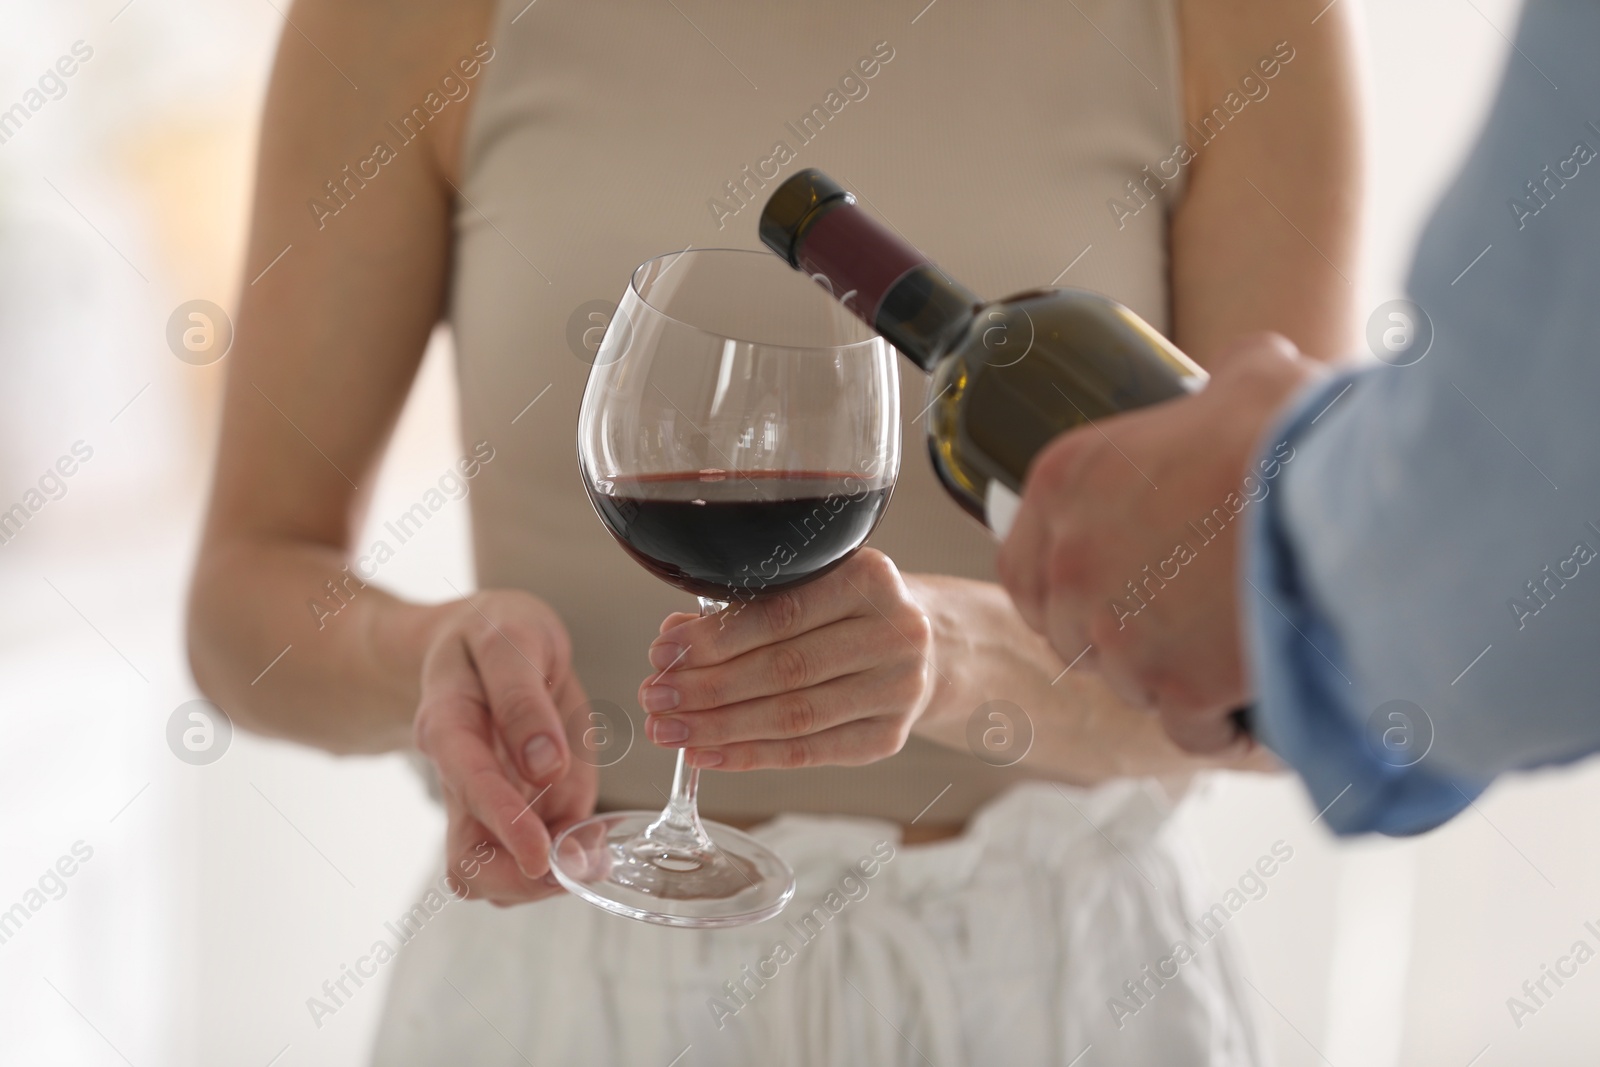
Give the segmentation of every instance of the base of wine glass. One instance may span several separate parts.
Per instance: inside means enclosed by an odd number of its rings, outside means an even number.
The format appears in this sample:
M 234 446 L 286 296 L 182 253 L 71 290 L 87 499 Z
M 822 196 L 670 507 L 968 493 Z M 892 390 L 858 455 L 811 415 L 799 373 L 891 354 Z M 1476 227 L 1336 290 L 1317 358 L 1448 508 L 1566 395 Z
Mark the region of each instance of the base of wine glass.
M 781 857 L 754 838 L 734 828 L 714 822 L 701 823 L 712 842 L 711 848 L 670 847 L 644 833 L 662 818 L 661 811 L 625 811 L 600 814 L 568 827 L 551 845 L 551 868 L 560 884 L 571 893 L 614 914 L 661 925 L 691 928 L 731 927 L 759 922 L 779 914 L 795 892 L 794 874 Z

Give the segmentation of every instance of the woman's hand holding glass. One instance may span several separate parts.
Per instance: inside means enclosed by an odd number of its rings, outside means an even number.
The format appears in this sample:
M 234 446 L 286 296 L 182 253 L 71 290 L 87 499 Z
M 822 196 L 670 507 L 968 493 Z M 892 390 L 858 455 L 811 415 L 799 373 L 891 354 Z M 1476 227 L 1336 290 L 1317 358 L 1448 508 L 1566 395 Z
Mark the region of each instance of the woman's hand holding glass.
M 537 598 L 516 590 L 479 593 L 474 602 L 467 602 L 438 633 L 427 651 L 422 672 L 422 694 L 414 723 L 414 744 L 435 766 L 447 814 L 446 866 L 459 892 L 503 906 L 533 901 L 562 891 L 549 871 L 550 840 L 567 826 L 593 813 L 598 776 L 594 766 L 573 756 L 562 718 L 586 700 L 571 666 L 570 642 L 559 617 Z M 486 841 L 494 851 L 486 861 L 482 847 Z
M 933 627 L 891 559 L 869 547 L 818 580 L 702 617 L 682 613 L 668 616 L 648 654 L 656 672 L 640 686 L 639 699 L 648 713 L 646 736 L 663 747 L 688 749 L 690 765 L 727 770 L 866 764 L 896 754 L 931 701 L 937 681 Z

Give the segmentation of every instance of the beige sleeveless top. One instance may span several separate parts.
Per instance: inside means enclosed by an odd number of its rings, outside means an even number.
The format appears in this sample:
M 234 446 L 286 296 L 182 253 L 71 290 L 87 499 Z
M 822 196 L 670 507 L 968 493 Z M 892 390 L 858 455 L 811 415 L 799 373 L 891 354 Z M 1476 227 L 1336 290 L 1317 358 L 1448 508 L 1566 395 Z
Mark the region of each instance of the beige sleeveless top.
M 1051 283 L 1094 289 L 1120 300 L 1163 330 L 1168 320 L 1166 212 L 1152 207 L 1120 226 L 1108 202 L 1183 139 L 1174 0 L 937 0 L 922 10 L 923 0 L 740 0 L 502 0 L 492 33 L 493 55 L 475 89 L 455 221 L 452 309 L 465 440 L 495 446 L 470 495 L 479 585 L 527 589 L 550 603 L 570 628 L 577 670 L 590 698 L 620 706 L 632 717 L 632 748 L 601 771 L 601 807 L 659 807 L 670 782 L 673 754 L 646 741 L 634 692 L 650 671 L 645 651 L 667 612 L 693 609 L 693 599 L 649 576 L 613 543 L 586 499 L 575 458 L 575 423 L 595 338 L 595 304 L 616 304 L 638 262 L 689 246 L 760 248 L 755 225 L 766 191 L 800 167 L 817 166 L 861 192 L 871 207 L 972 290 L 992 297 Z M 787 811 L 844 812 L 910 820 L 947 787 L 929 821 L 958 820 L 1025 775 L 913 737 L 899 755 L 866 767 L 703 775 L 703 810 L 751 817 Z M 920 448 L 921 422 L 907 422 L 903 471 L 889 510 L 871 540 L 904 570 L 992 580 L 995 543 L 942 493 Z M 902 360 L 902 410 L 908 419 L 926 406 L 926 378 Z

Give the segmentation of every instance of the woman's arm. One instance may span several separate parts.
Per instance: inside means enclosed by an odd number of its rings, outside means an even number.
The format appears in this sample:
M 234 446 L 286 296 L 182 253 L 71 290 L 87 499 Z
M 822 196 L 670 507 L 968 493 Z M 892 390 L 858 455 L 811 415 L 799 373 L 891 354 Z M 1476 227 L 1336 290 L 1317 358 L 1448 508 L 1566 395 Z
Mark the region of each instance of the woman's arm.
M 355 170 L 380 140 L 395 141 L 384 125 L 444 72 L 450 52 L 471 53 L 470 19 L 451 48 L 421 48 L 421 4 L 385 6 L 322 0 L 295 5 L 280 45 L 265 104 L 249 247 L 228 372 L 212 495 L 191 595 L 189 639 L 192 667 L 203 689 L 246 727 L 341 752 L 386 750 L 408 745 L 422 654 L 432 632 L 452 609 L 407 604 L 347 576 L 348 552 L 370 498 L 380 459 L 444 302 L 450 199 L 441 174 L 446 129 L 432 129 L 366 181 Z M 351 603 L 335 617 L 319 620 L 307 605 L 327 598 L 329 580 Z M 340 207 L 336 215 L 316 218 L 313 203 Z M 324 184 L 342 181 L 343 207 Z
M 583 703 L 562 624 L 544 604 L 523 592 L 499 591 L 442 606 L 409 604 L 351 576 L 352 541 L 370 501 L 378 464 L 444 303 L 450 255 L 452 195 L 466 108 L 487 56 L 488 0 L 450 6 L 426 0 L 304 0 L 289 13 L 266 102 L 248 261 L 228 375 L 213 491 L 189 601 L 189 651 L 200 687 L 242 726 L 340 752 L 379 752 L 416 744 L 437 766 L 449 816 L 450 870 L 472 871 L 469 892 L 507 903 L 546 894 L 548 830 L 585 814 L 594 802 L 594 768 L 572 758 L 560 715 Z M 435 114 L 409 142 L 394 131 L 416 106 Z M 483 841 L 504 848 L 517 863 L 484 863 Z M 326 602 L 331 590 L 345 605 L 332 617 L 309 606 Z
M 1326 361 L 1347 355 L 1354 340 L 1364 178 L 1361 108 L 1352 5 L 1321 0 L 1179 0 L 1188 142 L 1197 154 L 1189 165 L 1186 191 L 1170 220 L 1172 335 L 1179 347 L 1207 366 L 1232 341 L 1245 334 L 1272 330 L 1290 338 L 1305 353 Z M 1212 111 L 1219 108 L 1229 121 L 1222 125 Z M 1198 129 L 1214 139 L 1202 144 Z
M 1000 735 L 992 755 L 1005 757 L 1025 727 L 1033 736 L 1021 766 L 1082 786 L 1124 776 L 1180 776 L 1208 767 L 1265 770 L 1278 766 L 1265 749 L 1233 750 L 1201 758 L 1183 751 L 1167 737 L 1158 718 L 1126 705 L 1085 661 L 1070 664 L 1057 655 L 1046 638 L 1025 627 L 1006 592 L 997 584 L 939 575 L 906 575 L 908 589 L 929 614 L 939 677 L 914 732 L 957 751 L 973 749 L 972 719 L 991 701 L 1007 701 L 1024 710 L 1027 725 L 982 717 L 976 743 L 984 745 L 990 726 L 1010 730 L 1011 736 Z

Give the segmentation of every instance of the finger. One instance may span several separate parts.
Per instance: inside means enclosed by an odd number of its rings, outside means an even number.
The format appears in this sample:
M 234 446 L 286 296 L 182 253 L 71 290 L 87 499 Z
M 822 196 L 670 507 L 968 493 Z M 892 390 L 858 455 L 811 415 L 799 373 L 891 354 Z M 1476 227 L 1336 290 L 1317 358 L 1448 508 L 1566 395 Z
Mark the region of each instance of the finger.
M 1058 652 L 1075 655 L 1076 635 L 1052 632 L 1049 614 L 1052 599 L 1058 595 L 1063 563 L 1076 563 L 1061 552 L 1062 532 L 1071 527 L 1074 509 L 1080 506 L 1078 486 L 1083 468 L 1092 456 L 1099 439 L 1091 440 L 1087 427 L 1061 435 L 1035 460 L 1024 486 L 1022 503 L 1011 534 L 1002 546 L 999 560 L 1001 579 L 1025 623 L 1051 640 Z
M 1239 336 L 1227 343 L 1214 353 L 1212 364 L 1214 377 L 1218 369 L 1231 369 L 1238 363 L 1253 359 L 1278 360 L 1299 360 L 1303 355 L 1291 339 L 1268 330 Z
M 460 692 L 434 692 L 425 693 L 419 712 L 419 745 L 438 767 L 441 786 L 454 795 L 470 815 L 509 850 L 517 865 L 530 877 L 540 877 L 547 871 L 550 839 L 543 824 L 495 758 L 490 721 L 486 709 Z
M 1040 570 L 1037 579 L 1041 601 L 1039 608 L 1039 629 L 1059 654 L 1070 659 L 1092 646 L 1105 652 L 1098 637 L 1111 626 L 1114 634 L 1130 623 L 1126 615 L 1114 611 L 1109 600 L 1102 597 L 1106 567 L 1095 561 L 1093 540 L 1084 537 L 1069 511 L 1047 516 L 1038 557 Z
M 534 807 L 552 839 L 572 824 L 593 814 L 598 780 L 597 768 L 582 758 L 582 751 L 573 745 L 582 743 L 569 735 L 565 742 L 574 754 L 564 774 L 534 796 L 538 802 Z M 567 671 L 550 694 L 559 708 L 578 709 L 587 698 L 577 676 Z M 586 728 L 587 719 L 566 710 L 565 716 L 574 732 Z
M 1223 707 L 1200 712 L 1181 712 L 1163 709 L 1160 716 L 1164 729 L 1175 744 L 1191 753 L 1224 757 L 1239 757 L 1247 754 L 1255 743 L 1250 735 L 1243 731 L 1229 708 Z
M 804 689 L 877 666 L 898 653 L 913 654 L 913 647 L 875 614 L 872 618 L 854 618 L 823 626 L 792 639 L 747 652 L 727 662 L 699 668 L 676 668 L 645 680 L 638 693 L 641 706 L 649 713 L 694 711 L 722 707 L 763 697 Z
M 738 604 L 718 614 L 676 625 L 662 632 L 650 649 L 650 662 L 657 670 L 678 669 L 721 663 L 756 648 L 786 640 L 807 631 L 852 616 L 877 613 L 872 604 L 907 596 L 897 568 L 882 552 L 864 548 L 830 574 L 801 586 Z
M 1090 621 L 1090 635 L 1100 660 L 1100 672 L 1119 695 L 1137 706 L 1162 710 L 1179 715 L 1200 714 L 1223 705 L 1236 706 L 1246 700 L 1242 655 L 1239 648 L 1237 616 L 1208 591 L 1218 589 L 1230 597 L 1235 586 L 1232 574 L 1214 574 L 1207 570 L 1229 558 L 1224 547 L 1217 554 L 1200 560 L 1182 575 L 1192 598 L 1173 600 L 1149 586 L 1143 590 L 1151 599 L 1146 605 L 1135 595 L 1120 601 L 1115 609 L 1095 608 Z
M 571 825 L 593 814 L 596 797 L 598 774 L 597 768 L 578 753 L 569 765 L 567 773 L 543 790 L 537 799 L 534 810 L 544 822 L 547 831 L 553 839 Z M 558 692 L 559 704 L 564 707 L 575 707 L 583 703 L 584 695 L 574 682 L 571 687 L 575 692 L 563 695 Z M 574 717 L 575 724 L 584 722 L 580 717 Z
M 556 845 L 554 862 L 565 876 L 587 882 L 603 879 L 611 872 L 613 857 L 607 836 L 608 826 L 600 823 L 582 827 L 562 837 Z
M 558 779 L 566 769 L 571 756 L 562 719 L 550 692 L 552 665 L 547 651 L 548 637 L 537 626 L 504 621 L 482 631 L 468 648 L 481 679 L 493 719 L 522 776 L 529 782 L 540 786 Z
M 693 621 L 699 617 L 697 613 L 673 612 L 666 616 L 659 628 L 658 633 L 664 633 L 676 626 L 683 625 Z
M 1044 604 L 1041 630 L 1057 653 L 1070 663 L 1086 652 L 1080 666 L 1086 665 L 1092 669 L 1103 669 L 1107 651 L 1096 638 L 1107 620 L 1093 618 L 1089 607 L 1071 595 L 1069 590 L 1053 589 Z M 1133 625 L 1135 621 L 1123 618 L 1120 625 Z M 1111 613 L 1107 610 L 1106 619 L 1112 618 Z
M 909 720 L 881 717 L 850 722 L 819 733 L 790 739 L 756 741 L 691 751 L 688 758 L 692 766 L 728 771 L 767 769 L 790 769 L 815 766 L 860 766 L 892 756 L 902 748 L 909 731 Z
M 1132 707 L 1151 712 L 1158 711 L 1161 707 L 1156 688 L 1149 674 L 1138 669 L 1132 658 L 1143 646 L 1141 642 L 1148 639 L 1147 631 L 1153 624 L 1152 620 L 1135 616 L 1126 616 L 1113 624 L 1107 616 L 1094 619 L 1086 636 L 1092 650 L 1086 661 L 1093 660 L 1095 669 L 1115 695 Z
M 520 903 L 541 899 L 562 891 L 553 878 L 529 878 L 521 872 L 503 846 L 494 841 L 489 831 L 477 820 L 461 809 L 450 818 L 446 841 L 446 860 L 453 887 L 470 898 L 488 900 L 498 904 Z
M 1045 593 L 1043 580 L 1046 539 L 1042 507 L 1036 501 L 1025 498 L 1015 519 L 1010 534 L 1001 546 L 997 560 L 998 575 L 1018 612 L 1030 628 L 1043 633 Z
M 645 730 L 652 741 L 665 747 L 699 749 L 748 741 L 793 738 L 820 733 L 852 721 L 899 714 L 916 702 L 927 685 L 921 661 L 893 670 L 861 672 L 815 686 L 743 702 L 712 710 L 649 716 Z

